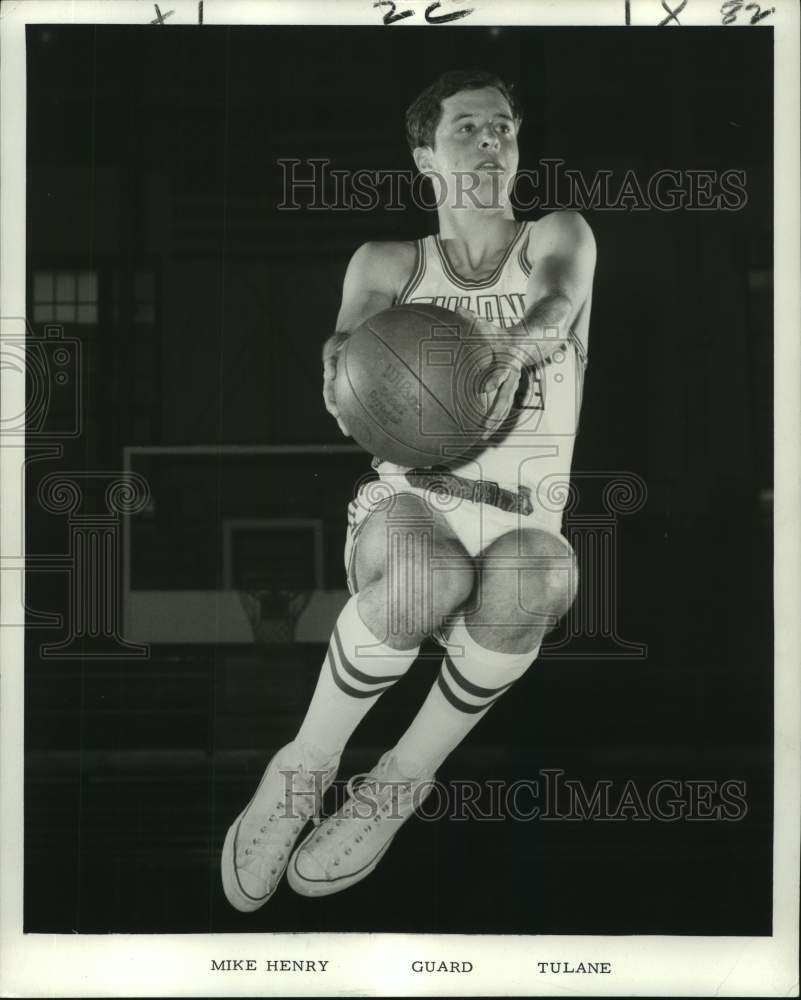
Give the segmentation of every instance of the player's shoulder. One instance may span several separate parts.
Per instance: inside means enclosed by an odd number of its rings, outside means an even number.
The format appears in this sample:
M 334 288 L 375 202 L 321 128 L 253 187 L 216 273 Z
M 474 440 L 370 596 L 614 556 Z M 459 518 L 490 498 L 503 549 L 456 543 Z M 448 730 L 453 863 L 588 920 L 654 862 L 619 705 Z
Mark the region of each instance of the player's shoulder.
M 416 262 L 416 243 L 412 241 L 368 241 L 358 248 L 351 259 L 350 268 L 364 278 L 372 278 L 371 285 L 390 286 L 394 289 L 401 287 L 412 273 Z
M 560 210 L 545 215 L 533 224 L 527 247 L 527 258 L 534 264 L 537 259 L 552 256 L 571 258 L 584 270 L 588 273 L 594 270 L 597 257 L 596 242 L 590 226 L 578 211 Z
M 359 259 L 364 265 L 374 267 L 403 267 L 414 262 L 416 254 L 416 241 L 368 241 L 360 246 L 354 254 L 354 260 Z
M 557 238 L 561 241 L 568 241 L 580 244 L 594 241 L 592 230 L 586 220 L 580 212 L 573 210 L 557 210 L 544 215 L 533 224 L 534 233 L 540 237 Z

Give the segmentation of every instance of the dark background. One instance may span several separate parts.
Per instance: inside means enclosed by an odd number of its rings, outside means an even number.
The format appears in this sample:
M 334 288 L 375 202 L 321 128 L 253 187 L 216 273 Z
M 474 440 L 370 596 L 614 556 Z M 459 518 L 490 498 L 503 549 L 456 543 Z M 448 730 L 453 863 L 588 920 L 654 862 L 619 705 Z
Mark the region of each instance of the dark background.
M 27 577 L 25 930 L 41 932 L 177 932 L 299 930 L 535 933 L 770 934 L 771 923 L 772 754 L 771 505 L 772 32 L 716 29 L 238 28 L 37 26 L 28 28 L 28 315 L 37 338 L 50 318 L 81 343 L 82 433 L 63 443 L 61 456 L 36 458 L 29 438 L 27 550 L 30 557 L 68 549 L 66 519 L 39 503 L 36 486 L 53 471 L 120 470 L 126 444 L 341 444 L 320 397 L 319 343 L 333 328 L 346 260 L 366 239 L 408 239 L 434 230 L 436 219 L 423 211 L 283 212 L 279 158 L 330 158 L 335 169 L 409 169 L 402 112 L 421 87 L 445 68 L 483 64 L 518 82 L 526 111 L 521 138 L 521 167 L 559 156 L 568 168 L 649 176 L 658 169 L 743 169 L 747 174 L 748 204 L 738 212 L 587 211 L 599 248 L 583 417 L 573 467 L 581 473 L 628 470 L 648 484 L 645 508 L 620 522 L 618 627 L 622 636 L 648 645 L 647 659 L 542 659 L 447 761 L 440 779 L 529 779 L 541 768 L 558 768 L 590 785 L 602 777 L 647 788 L 661 778 L 746 781 L 748 812 L 740 822 L 411 822 L 372 877 L 345 894 L 309 902 L 284 887 L 265 909 L 248 918 L 228 908 L 219 885 L 219 852 L 226 829 L 251 793 L 271 752 L 292 737 L 316 678 L 324 646 L 153 646 L 147 659 L 46 658 L 40 646 L 59 637 L 36 616 L 66 612 L 63 576 L 30 570 Z M 211 457 L 187 494 L 156 495 L 138 556 L 147 587 L 219 586 L 219 549 L 200 554 L 225 483 L 240 513 L 292 509 L 309 469 L 286 473 L 265 461 L 261 491 L 236 487 Z M 343 761 L 343 777 L 365 767 L 400 734 L 433 680 L 435 665 L 422 659 L 360 726 Z M 322 460 L 315 488 L 326 509 L 326 588 L 345 585 L 339 561 L 351 484 L 369 467 L 366 455 Z M 47 273 L 65 270 L 97 272 L 96 304 L 71 313 L 46 306 Z M 68 416 L 52 404 L 50 432 Z

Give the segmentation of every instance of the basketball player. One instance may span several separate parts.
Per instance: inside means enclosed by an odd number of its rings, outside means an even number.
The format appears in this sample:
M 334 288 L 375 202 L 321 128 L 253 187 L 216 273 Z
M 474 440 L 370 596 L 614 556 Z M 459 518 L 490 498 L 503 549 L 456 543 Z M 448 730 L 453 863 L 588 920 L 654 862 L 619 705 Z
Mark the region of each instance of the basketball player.
M 576 212 L 554 212 L 535 222 L 517 222 L 509 196 L 517 166 L 521 111 L 509 86 L 488 72 L 447 72 L 418 96 L 407 112 L 407 135 L 416 167 L 433 181 L 438 198 L 439 234 L 412 242 L 367 243 L 356 251 L 346 272 L 337 332 L 323 347 L 325 405 L 347 435 L 334 395 L 337 352 L 350 332 L 374 314 L 397 304 L 423 302 L 460 310 L 495 353 L 487 369 L 488 436 L 479 455 L 450 470 L 406 469 L 376 457 L 379 480 L 363 486 L 350 506 L 345 557 L 351 597 L 338 618 L 313 697 L 295 739 L 274 755 L 254 796 L 227 833 L 222 860 L 223 885 L 230 903 L 242 911 L 254 911 L 269 899 L 288 866 L 290 887 L 307 896 L 327 895 L 350 887 L 373 871 L 404 822 L 422 804 L 443 761 L 535 661 L 544 635 L 570 607 L 578 583 L 573 553 L 561 530 L 586 357 L 595 250 L 591 229 Z M 345 743 L 368 711 L 416 660 L 422 641 L 433 634 L 444 647 L 444 660 L 430 692 L 401 738 L 350 791 L 344 806 L 319 825 L 320 797 L 333 781 Z M 401 523 L 403 536 L 416 542 L 401 553 L 389 541 Z M 298 836 L 312 816 L 317 824 L 298 847 Z

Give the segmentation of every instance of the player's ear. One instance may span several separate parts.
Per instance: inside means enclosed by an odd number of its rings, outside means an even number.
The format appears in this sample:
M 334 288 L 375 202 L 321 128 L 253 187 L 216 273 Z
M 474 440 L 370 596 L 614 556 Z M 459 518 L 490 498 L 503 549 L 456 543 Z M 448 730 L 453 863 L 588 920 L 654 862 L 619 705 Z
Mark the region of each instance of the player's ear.
M 430 146 L 416 147 L 412 153 L 415 164 L 420 172 L 425 175 L 429 175 L 434 171 L 433 158 L 433 151 Z

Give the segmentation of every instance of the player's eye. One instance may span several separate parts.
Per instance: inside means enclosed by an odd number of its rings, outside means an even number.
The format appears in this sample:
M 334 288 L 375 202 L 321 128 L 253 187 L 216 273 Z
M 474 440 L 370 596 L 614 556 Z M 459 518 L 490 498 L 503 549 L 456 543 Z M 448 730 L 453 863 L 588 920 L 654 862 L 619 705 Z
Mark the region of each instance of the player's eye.
M 466 132 L 472 131 L 474 127 L 471 123 L 467 123 L 461 127 L 459 131 L 468 131 Z

